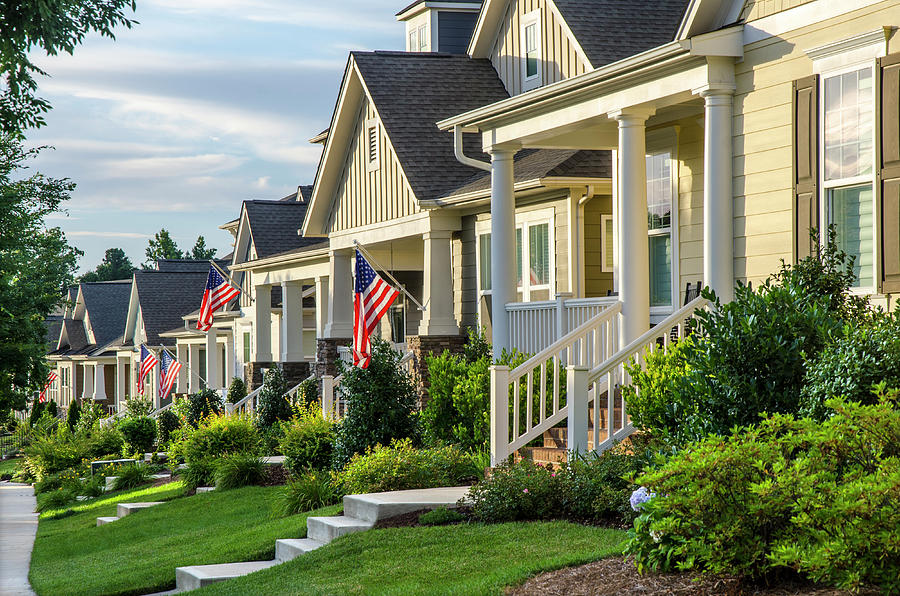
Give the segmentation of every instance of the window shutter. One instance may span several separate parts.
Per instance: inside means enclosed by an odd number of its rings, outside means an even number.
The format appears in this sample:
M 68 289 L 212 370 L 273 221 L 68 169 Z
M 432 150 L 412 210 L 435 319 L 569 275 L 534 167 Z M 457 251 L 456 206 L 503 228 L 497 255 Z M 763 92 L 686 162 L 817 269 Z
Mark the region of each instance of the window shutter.
M 793 82 L 793 137 L 794 207 L 793 245 L 795 262 L 810 255 L 814 248 L 815 240 L 810 237 L 810 230 L 819 228 L 817 191 L 818 173 L 818 75 L 813 75 Z
M 881 293 L 900 292 L 900 53 L 878 59 L 876 73 L 877 79 L 879 124 L 877 128 L 878 158 L 877 184 L 880 190 L 880 208 L 879 212 L 881 237 Z

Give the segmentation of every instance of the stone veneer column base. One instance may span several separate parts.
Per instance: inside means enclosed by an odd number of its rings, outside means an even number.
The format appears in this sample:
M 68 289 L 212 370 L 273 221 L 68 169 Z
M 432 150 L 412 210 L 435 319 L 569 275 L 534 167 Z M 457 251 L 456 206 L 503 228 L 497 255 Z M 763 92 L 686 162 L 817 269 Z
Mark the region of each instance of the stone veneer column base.
M 248 379 L 247 386 L 248 392 L 252 391 L 261 386 L 263 379 L 262 370 L 271 368 L 277 366 L 281 368 L 288 387 L 292 387 L 309 377 L 311 370 L 311 362 L 287 362 L 283 363 L 273 362 L 255 362 L 244 364 L 245 375 L 244 379 Z
M 325 375 L 337 376 L 338 347 L 343 346 L 349 346 L 353 343 L 351 338 L 318 338 L 315 367 L 314 371 L 318 379 Z
M 412 380 L 417 392 L 419 409 L 425 408 L 429 400 L 428 392 L 430 384 L 425 356 L 428 354 L 439 355 L 445 351 L 449 351 L 455 354 L 462 353 L 466 339 L 466 335 L 452 335 L 450 336 L 407 336 L 407 350 L 413 352 L 412 371 Z

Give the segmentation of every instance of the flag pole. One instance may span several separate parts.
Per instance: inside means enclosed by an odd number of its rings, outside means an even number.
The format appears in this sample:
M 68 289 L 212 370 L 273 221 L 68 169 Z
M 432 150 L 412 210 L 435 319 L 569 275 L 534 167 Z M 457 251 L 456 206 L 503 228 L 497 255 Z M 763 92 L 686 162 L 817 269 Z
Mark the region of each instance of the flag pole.
M 240 290 L 241 288 L 240 284 L 237 283 L 230 274 L 223 270 L 214 260 L 210 259 L 209 263 L 220 273 L 236 288 Z M 256 301 L 253 297 L 248 294 L 247 296 L 251 303 Z
M 398 288 L 404 294 L 417 306 L 420 311 L 425 311 L 426 307 L 424 306 L 409 293 L 402 284 L 393 277 L 389 271 L 379 264 L 363 246 L 358 241 L 354 240 L 353 241 L 354 246 L 363 253 L 363 255 L 387 276 Z

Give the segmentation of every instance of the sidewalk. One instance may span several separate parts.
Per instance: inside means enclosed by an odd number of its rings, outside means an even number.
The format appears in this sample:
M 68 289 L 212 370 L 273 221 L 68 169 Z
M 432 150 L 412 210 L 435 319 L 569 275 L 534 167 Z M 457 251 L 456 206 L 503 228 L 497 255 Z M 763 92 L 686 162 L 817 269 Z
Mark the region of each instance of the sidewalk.
M 36 504 L 33 489 L 30 485 L 0 482 L 0 595 L 34 595 L 28 580 L 30 560 L 38 523 L 38 515 L 33 512 Z

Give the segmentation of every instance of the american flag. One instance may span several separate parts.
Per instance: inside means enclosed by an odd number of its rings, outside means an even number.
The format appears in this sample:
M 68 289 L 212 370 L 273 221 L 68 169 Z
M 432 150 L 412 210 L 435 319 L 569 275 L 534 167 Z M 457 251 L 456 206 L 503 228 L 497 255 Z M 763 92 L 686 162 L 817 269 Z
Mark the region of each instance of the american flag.
M 50 371 L 48 375 L 47 381 L 45 385 L 39 395 L 39 402 L 46 402 L 46 393 L 54 381 L 58 380 L 58 374 L 54 371 Z
M 355 293 L 354 300 L 354 342 L 353 357 L 354 365 L 363 368 L 367 368 L 371 360 L 370 335 L 400 292 L 388 284 L 375 272 L 362 255 L 357 249 L 356 257 Z
M 203 296 L 199 318 L 197 324 L 197 329 L 203 331 L 207 331 L 212 327 L 213 321 L 213 313 L 233 299 L 240 295 L 240 290 L 230 284 L 211 264 L 206 287 Z
M 141 345 L 141 356 L 139 373 L 138 384 L 139 394 L 144 395 L 144 382 L 146 377 L 159 362 L 158 358 L 144 345 Z
M 160 358 L 161 383 L 160 392 L 160 399 L 164 398 L 168 395 L 172 388 L 183 365 L 176 359 L 165 349 L 163 349 Z

